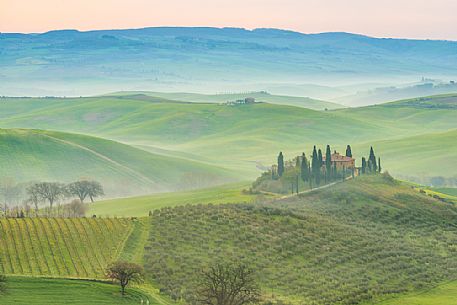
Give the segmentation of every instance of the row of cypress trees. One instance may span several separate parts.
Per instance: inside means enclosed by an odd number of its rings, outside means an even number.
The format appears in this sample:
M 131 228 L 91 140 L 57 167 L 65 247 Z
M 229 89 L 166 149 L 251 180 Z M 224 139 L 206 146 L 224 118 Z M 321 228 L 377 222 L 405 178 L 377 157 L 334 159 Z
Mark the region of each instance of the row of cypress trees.
M 362 161 L 361 174 L 381 172 L 382 169 L 381 164 L 381 160 L 380 158 L 376 159 L 376 157 L 374 153 L 373 147 L 370 147 L 370 153 L 367 161 L 365 157 L 362 157 Z
M 312 189 L 313 183 L 318 186 L 319 186 L 324 178 L 325 184 L 343 177 L 344 180 L 349 170 L 351 175 L 354 176 L 354 169 L 344 169 L 338 171 L 336 167 L 336 163 L 332 163 L 331 157 L 332 155 L 330 145 L 327 145 L 325 153 L 325 163 L 323 160 L 323 154 L 321 149 L 317 149 L 314 145 L 311 157 L 309 161 L 304 153 L 296 158 L 296 166 L 299 170 L 299 175 L 303 182 L 308 182 Z M 358 172 L 361 174 L 381 172 L 381 163 L 380 158 L 376 159 L 373 148 L 370 146 L 370 153 L 367 161 L 365 157 L 362 158 L 362 166 Z M 272 177 L 281 178 L 284 174 L 286 169 L 285 167 L 284 156 L 282 152 L 280 152 L 277 159 L 277 173 L 272 173 Z M 347 145 L 345 155 L 352 158 L 352 150 L 350 145 Z

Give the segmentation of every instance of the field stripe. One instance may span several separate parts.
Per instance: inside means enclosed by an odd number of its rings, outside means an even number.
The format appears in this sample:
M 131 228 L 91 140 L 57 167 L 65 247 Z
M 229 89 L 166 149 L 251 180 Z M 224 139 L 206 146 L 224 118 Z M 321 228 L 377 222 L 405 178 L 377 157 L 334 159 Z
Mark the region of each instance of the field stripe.
M 40 222 L 42 225 L 47 239 L 50 244 L 50 247 L 51 251 L 56 263 L 56 265 L 59 269 L 59 275 L 70 275 L 70 272 L 67 265 L 64 260 L 63 254 L 57 239 L 54 232 L 50 226 L 50 223 L 48 218 L 40 218 Z M 49 238 L 52 237 L 51 239 Z
M 17 218 L 14 218 L 15 225 L 18 231 L 19 238 L 20 238 L 22 247 L 30 267 L 30 272 L 32 275 L 37 273 L 39 274 L 43 274 L 42 270 L 37 261 L 37 254 L 31 241 L 31 239 L 26 226 L 25 225 L 25 219 L 20 219 L 19 222 Z
M 71 235 L 73 242 L 78 246 L 79 256 L 83 261 L 85 270 L 88 277 L 95 277 L 96 271 L 93 264 L 93 259 L 91 255 L 88 250 L 86 237 L 82 231 L 78 229 L 78 225 L 75 224 L 75 218 L 71 218 L 66 220 L 66 224 L 70 235 Z M 79 221 L 76 222 L 79 223 Z
M 52 272 L 50 268 L 43 249 L 43 244 L 40 238 L 39 233 L 38 235 L 36 229 L 35 225 L 33 217 L 32 219 L 29 219 L 25 220 L 25 225 L 26 225 L 29 236 L 30 239 L 36 250 L 36 254 L 38 262 L 42 263 L 40 268 L 41 274 L 47 274 L 52 275 Z
M 5 219 L 5 221 L 1 223 L 3 227 L 5 232 L 5 236 L 8 243 L 10 245 L 9 250 L 10 257 L 13 261 L 12 264 L 14 272 L 23 274 L 24 272 L 19 258 L 19 254 L 17 250 L 16 244 L 10 224 L 8 219 Z
M 103 262 L 105 261 L 100 260 L 100 252 L 94 250 L 97 248 L 97 244 L 95 240 L 94 241 L 94 236 L 93 232 L 91 235 L 88 231 L 86 218 L 85 220 L 84 218 L 80 220 L 82 221 L 73 221 L 73 225 L 76 226 L 80 226 L 82 230 L 84 235 L 84 239 L 88 242 L 88 244 L 86 248 L 88 250 L 87 252 L 91 259 L 92 265 L 94 270 L 94 274 L 100 274 L 98 273 L 105 271 L 103 270 L 102 270 L 104 265 Z
M 67 243 L 67 242 L 66 238 L 65 238 L 59 223 L 56 218 L 51 218 L 50 217 L 49 222 L 56 238 L 56 239 L 61 246 L 60 249 L 62 253 L 62 259 L 63 257 L 66 263 L 65 264 L 69 270 L 70 270 L 69 275 L 77 275 L 78 277 L 81 275 L 79 270 L 77 266 L 76 265 L 75 260 L 73 255 L 71 255 L 70 248 Z
M 4 230 L 3 225 L 4 220 L 0 218 L 0 228 L 2 232 L 0 236 L 0 238 L 2 245 L 0 252 L 2 255 L 2 260 L 3 272 L 7 274 L 10 273 L 14 273 L 14 269 L 13 264 L 11 257 L 12 256 L 9 249 L 9 244 L 6 240 L 7 236 L 7 232 Z
M 52 246 L 50 242 L 44 226 L 41 220 L 37 218 L 33 218 L 32 221 L 35 230 L 43 252 L 43 256 L 44 256 L 47 264 L 52 275 L 60 275 L 61 273 L 54 253 L 52 250 Z M 43 238 L 45 241 L 44 243 Z

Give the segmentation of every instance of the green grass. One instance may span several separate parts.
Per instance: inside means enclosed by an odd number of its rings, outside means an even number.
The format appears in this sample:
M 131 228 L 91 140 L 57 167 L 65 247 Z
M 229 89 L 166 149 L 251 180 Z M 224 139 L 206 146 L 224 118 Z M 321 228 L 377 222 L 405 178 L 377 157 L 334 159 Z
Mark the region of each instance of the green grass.
M 179 92 L 170 93 L 158 92 L 152 92 L 144 91 L 142 92 L 135 91 L 131 92 L 118 92 L 109 95 L 123 96 L 128 95 L 137 96 L 137 98 L 144 98 L 143 95 L 161 98 L 169 100 L 203 103 L 224 103 L 230 101 L 232 102 L 238 100 L 248 97 L 252 97 L 256 99 L 256 102 L 263 102 L 282 105 L 298 106 L 315 110 L 334 109 L 343 108 L 344 106 L 335 103 L 304 97 L 287 96 L 279 95 L 274 95 L 264 92 L 237 93 L 219 94 L 203 94 Z
M 132 222 L 127 219 L 104 219 L 82 218 L 69 219 L 57 218 L 26 218 L 22 219 L 8 218 L 0 218 L 0 272 L 9 275 L 22 275 L 79 278 L 104 278 L 106 267 L 120 256 L 127 238 L 132 231 Z
M 376 154 L 381 157 L 382 167 L 391 173 L 404 179 L 411 179 L 418 183 L 427 184 L 433 184 L 433 177 L 453 178 L 457 183 L 457 162 L 454 161 L 457 156 L 457 129 L 440 133 L 432 133 L 395 140 L 387 140 L 379 141 L 357 145 L 354 147 L 356 152 L 355 156 L 360 158 L 360 152 L 365 150 L 365 156 L 369 155 L 367 148 L 371 144 L 376 150 Z
M 133 229 L 125 243 L 123 248 L 118 259 L 124 261 L 133 262 L 143 266 L 144 246 L 149 235 L 149 229 L 148 220 L 145 216 L 144 218 L 132 219 L 132 223 Z
M 185 298 L 190 302 L 195 299 L 195 290 L 201 269 L 217 261 L 235 261 L 247 263 L 258 272 L 258 280 L 262 287 L 265 297 L 297 304 L 354 304 L 409 292 L 417 292 L 454 278 L 457 265 L 456 229 L 457 210 L 453 205 L 441 203 L 385 176 L 364 176 L 324 189 L 294 197 L 261 204 L 181 206 L 156 210 L 151 220 L 150 235 L 145 254 L 145 265 L 151 279 L 174 299 Z
M 420 293 L 413 293 L 389 300 L 388 300 L 375 304 L 380 305 L 457 305 L 457 282 L 454 281 L 449 283 L 437 286 L 437 287 L 419 292 Z M 372 304 L 371 302 L 366 304 Z
M 331 144 L 334 149 L 343 150 L 348 143 L 357 148 L 352 152 L 358 157 L 367 153 L 370 144 L 379 145 L 378 155 L 383 159 L 384 149 L 386 156 L 386 167 L 394 171 L 398 166 L 397 175 L 419 178 L 422 172 L 434 171 L 434 175 L 451 178 L 455 171 L 442 168 L 450 151 L 455 156 L 451 130 L 457 130 L 457 108 L 453 107 L 457 102 L 457 98 L 450 96 L 442 103 L 442 96 L 428 98 L 426 107 L 414 100 L 366 107 L 319 111 L 294 106 L 263 103 L 249 105 L 231 106 L 208 103 L 191 103 L 171 101 L 163 98 L 139 95 L 132 92 L 125 95 L 81 98 L 3 98 L 0 119 L 0 127 L 11 128 L 38 128 L 83 133 L 111 139 L 140 147 L 155 154 L 170 156 L 229 169 L 245 179 L 253 179 L 259 175 L 258 167 L 267 166 L 274 162 L 278 151 L 283 151 L 287 159 L 306 151 L 309 155 L 314 144 L 322 145 Z M 165 98 L 199 100 L 200 96 L 191 94 L 163 94 Z M 407 149 L 398 149 L 393 145 L 408 146 L 409 142 L 424 145 L 419 154 Z M 213 97 L 202 96 L 200 101 L 207 102 Z M 421 162 L 424 156 L 432 158 L 432 162 Z M 154 172 L 153 168 L 147 172 Z
M 433 188 L 431 189 L 440 193 L 448 195 L 453 197 L 457 197 L 457 188 Z
M 206 204 L 210 203 L 214 204 L 251 202 L 255 200 L 256 195 L 243 194 L 242 189 L 249 189 L 250 183 L 236 183 L 203 189 L 171 193 L 156 194 L 146 196 L 116 199 L 97 202 L 90 207 L 89 214 L 104 215 L 141 216 L 147 216 L 150 211 L 166 207 L 172 207 L 180 205 L 195 204 Z
M 23 304 L 46 305 L 55 305 L 68 304 L 75 305 L 98 304 L 114 305 L 115 304 L 140 304 L 140 299 L 146 300 L 147 296 L 142 292 L 135 288 L 127 288 L 127 294 L 123 297 L 121 296 L 119 286 L 109 283 L 90 281 L 61 279 L 23 277 L 15 277 L 8 277 L 7 289 L 6 293 L 0 295 L 0 302 L 2 305 Z M 150 304 L 158 304 L 154 302 Z
M 103 184 L 105 191 L 109 196 L 156 192 L 205 186 L 224 182 L 236 179 L 229 171 L 202 163 L 150 153 L 121 143 L 98 138 L 75 134 L 36 130 L 0 129 L 0 165 L 3 177 L 12 177 L 21 182 L 41 180 L 68 182 L 74 181 L 83 177 L 99 181 Z

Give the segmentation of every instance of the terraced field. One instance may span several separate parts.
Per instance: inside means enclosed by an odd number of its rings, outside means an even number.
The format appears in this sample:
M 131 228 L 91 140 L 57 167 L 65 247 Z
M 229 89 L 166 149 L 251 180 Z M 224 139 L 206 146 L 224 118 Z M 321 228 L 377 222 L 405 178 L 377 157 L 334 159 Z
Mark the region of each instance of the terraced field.
M 104 219 L 82 218 L 67 219 L 57 218 L 26 218 L 22 219 L 10 218 L 1 218 L 0 223 L 0 272 L 9 275 L 22 275 L 76 278 L 103 278 L 107 265 L 120 256 L 124 244 L 133 229 L 132 222 L 128 219 Z

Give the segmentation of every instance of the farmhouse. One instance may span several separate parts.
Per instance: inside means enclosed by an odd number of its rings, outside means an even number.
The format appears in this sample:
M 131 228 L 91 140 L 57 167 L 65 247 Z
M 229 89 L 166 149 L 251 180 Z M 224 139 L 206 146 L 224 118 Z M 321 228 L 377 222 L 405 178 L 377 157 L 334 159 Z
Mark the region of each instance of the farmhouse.
M 334 151 L 334 152 L 331 156 L 331 163 L 332 167 L 336 167 L 337 170 L 341 170 L 344 169 L 348 170 L 355 169 L 355 159 L 351 157 L 343 156 L 345 155 L 340 155 L 338 152 Z M 324 154 L 323 159 L 323 166 L 325 167 L 326 156 Z

